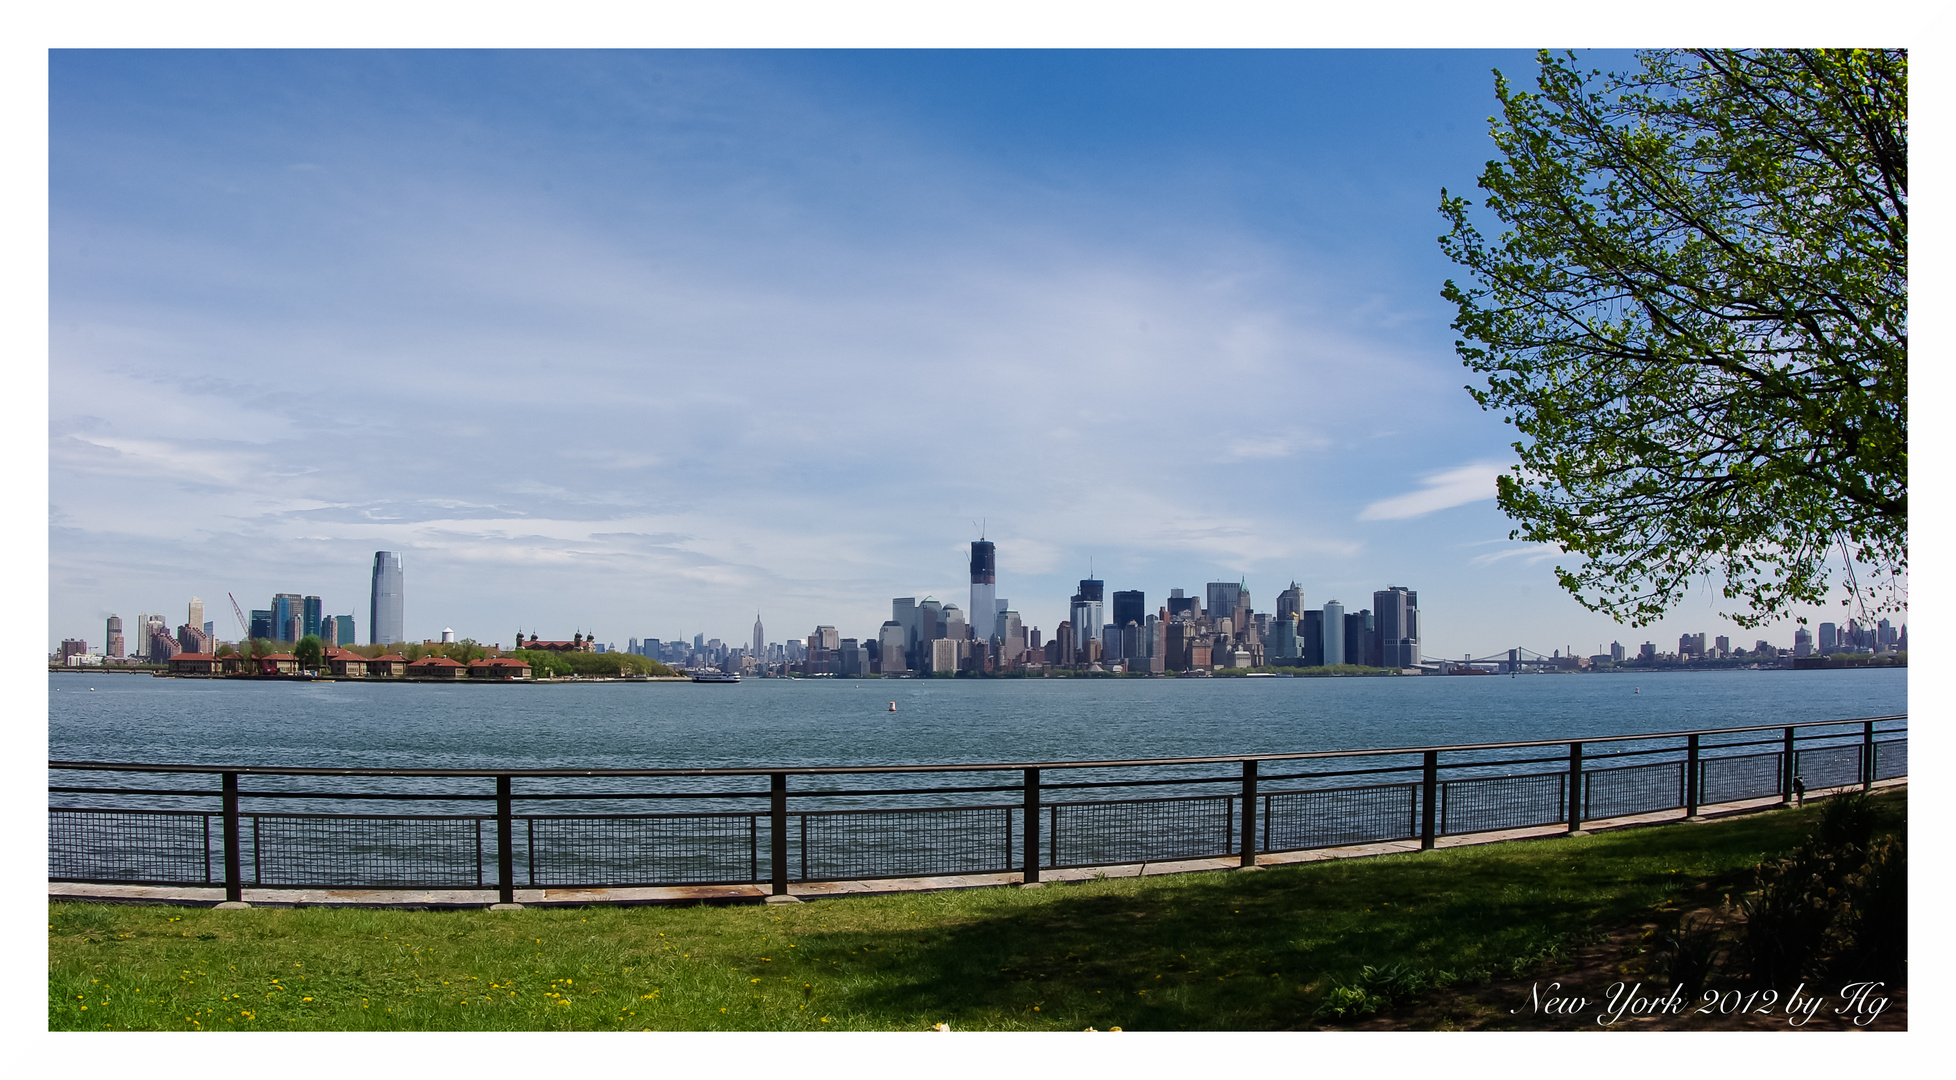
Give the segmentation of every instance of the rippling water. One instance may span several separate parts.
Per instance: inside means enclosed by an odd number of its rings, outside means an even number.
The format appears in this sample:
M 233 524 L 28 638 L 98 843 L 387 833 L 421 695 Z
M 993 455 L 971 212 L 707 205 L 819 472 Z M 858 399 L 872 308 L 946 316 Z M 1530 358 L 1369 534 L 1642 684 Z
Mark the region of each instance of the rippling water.
M 673 684 L 463 685 L 251 682 L 160 679 L 123 674 L 50 674 L 49 748 L 52 759 L 175 763 L 416 768 L 641 768 L 958 763 L 1196 756 L 1580 737 L 1900 714 L 1907 712 L 1907 670 L 1336 679 L 751 680 L 735 685 Z

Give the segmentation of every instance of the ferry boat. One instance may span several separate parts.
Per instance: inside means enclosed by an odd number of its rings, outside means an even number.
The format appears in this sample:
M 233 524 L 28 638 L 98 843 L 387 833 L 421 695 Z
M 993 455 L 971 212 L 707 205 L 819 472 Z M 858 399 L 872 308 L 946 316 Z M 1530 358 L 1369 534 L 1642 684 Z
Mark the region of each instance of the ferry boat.
M 691 681 L 697 683 L 737 683 L 741 681 L 740 674 L 707 669 L 700 669 L 689 672 Z

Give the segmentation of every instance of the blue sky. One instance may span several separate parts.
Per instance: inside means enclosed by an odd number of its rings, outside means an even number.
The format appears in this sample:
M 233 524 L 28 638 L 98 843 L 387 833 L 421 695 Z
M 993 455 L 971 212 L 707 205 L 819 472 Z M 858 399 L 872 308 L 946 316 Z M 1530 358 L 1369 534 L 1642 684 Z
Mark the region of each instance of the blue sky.
M 1294 578 L 1313 606 L 1335 597 L 1354 610 L 1389 583 L 1420 591 L 1428 655 L 1660 642 L 1693 630 L 1791 644 L 1791 625 L 1753 633 L 1719 619 L 1709 590 L 1659 626 L 1637 631 L 1584 611 L 1554 585 L 1554 555 L 1511 540 L 1491 493 L 1512 436 L 1468 397 L 1439 287 L 1454 271 L 1437 247 L 1439 189 L 1470 191 L 1487 156 L 1493 68 L 1530 80 L 1529 51 L 1042 52 L 61 52 L 50 56 L 50 636 L 101 640 L 103 616 L 162 610 L 176 622 L 196 594 L 223 636 L 237 634 L 224 594 L 261 608 L 275 590 L 316 594 L 367 629 L 367 571 L 376 548 L 403 552 L 410 638 L 441 630 L 506 643 L 512 634 L 746 638 L 758 609 L 773 640 L 805 636 L 818 622 L 872 635 L 897 595 L 965 601 L 964 548 L 979 520 L 999 548 L 999 594 L 1049 632 L 1090 562 L 1111 589 L 1169 590 L 1243 578 L 1261 610 Z

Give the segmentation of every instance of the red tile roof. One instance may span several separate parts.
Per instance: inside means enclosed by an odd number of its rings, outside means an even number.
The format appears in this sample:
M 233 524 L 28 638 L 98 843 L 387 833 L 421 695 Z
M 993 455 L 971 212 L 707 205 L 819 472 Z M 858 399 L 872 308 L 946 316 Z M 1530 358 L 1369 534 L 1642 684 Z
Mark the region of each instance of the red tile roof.
M 459 668 L 465 665 L 445 657 L 433 656 L 435 657 L 426 657 L 409 665 L 416 667 L 452 667 Z
M 203 661 L 214 661 L 220 659 L 215 654 L 184 652 L 171 657 L 172 660 Z

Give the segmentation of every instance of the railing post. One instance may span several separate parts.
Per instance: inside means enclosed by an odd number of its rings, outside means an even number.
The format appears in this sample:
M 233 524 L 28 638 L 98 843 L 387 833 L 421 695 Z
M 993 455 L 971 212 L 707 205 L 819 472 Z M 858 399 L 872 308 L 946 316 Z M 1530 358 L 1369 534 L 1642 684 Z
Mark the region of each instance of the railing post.
M 1254 867 L 1256 863 L 1256 805 L 1258 770 L 1258 761 L 1251 759 L 1242 763 L 1242 803 L 1240 849 L 1240 867 Z
M 1699 817 L 1701 758 L 1701 750 L 1700 735 L 1694 734 L 1689 736 L 1685 780 L 1685 808 L 1687 818 Z
M 1793 804 L 1795 769 L 1795 727 L 1789 726 L 1784 729 L 1781 769 L 1781 807 L 1789 806 Z
M 770 808 L 771 836 L 771 873 L 772 895 L 788 896 L 787 778 L 785 772 L 771 773 Z
M 513 812 L 512 778 L 508 773 L 496 776 L 497 851 L 499 892 L 499 904 L 514 904 Z
M 1427 750 L 1424 755 L 1423 784 L 1423 810 L 1421 830 L 1421 850 L 1430 850 L 1435 847 L 1436 831 L 1436 818 L 1438 799 L 1438 750 Z
M 1023 883 L 1030 884 L 1040 882 L 1040 770 L 1036 768 L 1024 769 L 1024 834 Z
M 1861 759 L 1861 779 L 1863 792 L 1871 789 L 1876 770 L 1874 732 L 1874 721 L 1866 721 L 1864 725 Z
M 1582 744 L 1573 740 L 1569 745 L 1568 805 L 1567 816 L 1568 822 L 1567 833 L 1576 834 L 1582 832 L 1583 804 L 1582 798 L 1583 789 Z
M 242 898 L 242 884 L 238 776 L 237 772 L 223 772 L 222 777 L 222 806 L 225 853 L 225 889 L 227 902 L 240 902 Z

